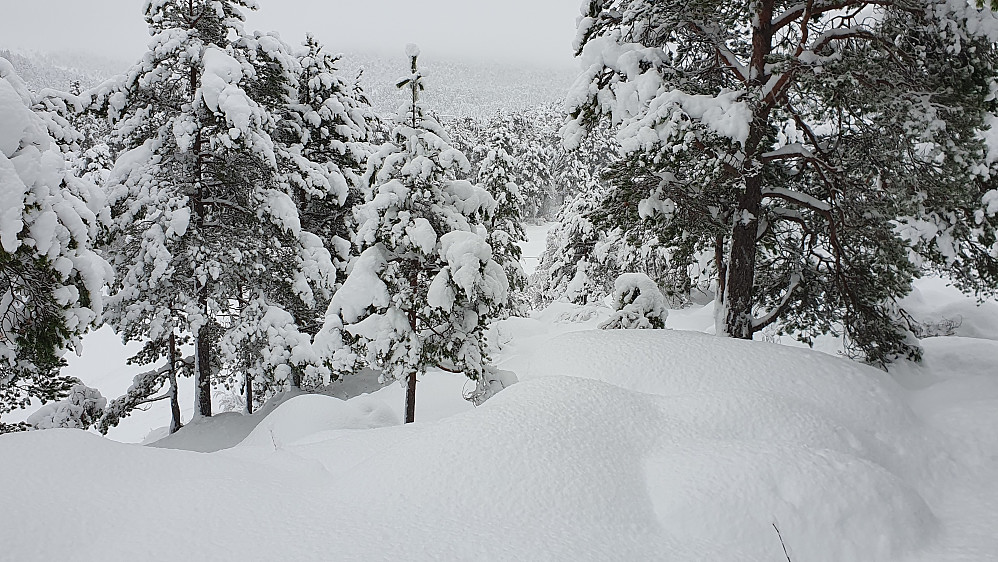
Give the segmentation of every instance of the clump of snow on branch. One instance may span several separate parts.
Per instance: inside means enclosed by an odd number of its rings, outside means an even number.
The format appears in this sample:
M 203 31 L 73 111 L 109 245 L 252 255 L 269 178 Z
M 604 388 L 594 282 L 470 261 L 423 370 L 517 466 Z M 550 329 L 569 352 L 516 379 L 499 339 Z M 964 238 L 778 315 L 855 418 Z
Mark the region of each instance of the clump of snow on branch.
M 613 70 L 608 90 L 614 93 L 596 96 L 600 110 L 611 117 L 613 123 L 621 125 L 616 136 L 624 152 L 633 152 L 668 143 L 685 143 L 696 139 L 689 132 L 700 129 L 744 146 L 752 118 L 752 110 L 743 90 L 724 90 L 715 95 L 692 95 L 671 87 L 656 68 L 668 55 L 661 49 L 624 41 L 618 29 L 605 36 L 590 40 L 582 50 L 583 71 L 571 88 L 564 104 L 570 111 L 585 104 L 593 97 L 592 84 L 607 69 Z M 578 147 L 588 132 L 588 126 L 576 118 L 566 124 L 562 131 L 565 144 L 571 148 Z M 583 22 L 579 27 L 578 43 L 587 29 Z
M 69 396 L 61 401 L 47 404 L 27 418 L 27 424 L 36 429 L 70 428 L 87 429 L 99 420 L 107 403 L 107 401 L 98 390 L 82 384 L 76 384 L 72 389 Z

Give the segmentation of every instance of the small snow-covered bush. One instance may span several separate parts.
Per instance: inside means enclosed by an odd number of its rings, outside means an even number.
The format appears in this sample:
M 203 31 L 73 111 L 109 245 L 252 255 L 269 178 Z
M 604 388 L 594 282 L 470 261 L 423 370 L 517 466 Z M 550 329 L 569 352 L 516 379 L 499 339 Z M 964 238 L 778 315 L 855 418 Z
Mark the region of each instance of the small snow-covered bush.
M 656 284 L 647 275 L 640 273 L 624 273 L 616 279 L 612 296 L 614 313 L 608 320 L 600 325 L 600 329 L 660 329 L 665 328 L 665 322 L 668 316 L 668 311 L 665 298 Z
M 68 397 L 61 401 L 48 404 L 44 406 L 29 417 L 26 423 L 35 429 L 70 428 L 86 429 L 93 425 L 101 416 L 106 405 L 107 401 L 98 390 L 78 383 L 72 389 Z
M 518 382 L 518 376 L 512 371 L 488 368 L 483 377 L 477 380 L 474 389 L 464 391 L 464 398 L 477 406 L 481 405 L 487 400 L 502 390 Z

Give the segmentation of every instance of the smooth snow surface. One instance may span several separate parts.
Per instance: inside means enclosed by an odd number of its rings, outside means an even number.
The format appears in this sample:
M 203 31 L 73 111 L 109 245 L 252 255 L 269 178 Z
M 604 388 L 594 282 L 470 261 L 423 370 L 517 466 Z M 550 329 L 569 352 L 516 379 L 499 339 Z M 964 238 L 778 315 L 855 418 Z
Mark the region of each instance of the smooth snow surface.
M 534 273 L 540 261 L 541 256 L 545 250 L 547 233 L 558 223 L 547 222 L 538 225 L 534 224 L 529 224 L 525 225 L 525 231 L 527 240 L 521 244 L 522 254 L 521 260 L 524 271 L 528 276 Z
M 521 380 L 475 409 L 461 399 L 462 377 L 430 372 L 419 385 L 417 424 L 399 427 L 402 388 L 398 384 L 349 400 L 310 395 L 291 397 L 262 415 L 227 414 L 209 422 L 242 426 L 241 445 L 209 454 L 118 444 L 82 431 L 55 430 L 0 436 L 0 497 L 16 509 L 0 509 L 0 537 L 7 560 L 76 559 L 133 560 L 203 559 L 286 560 L 369 559 L 400 560 L 782 560 L 783 552 L 773 524 L 778 526 L 794 561 L 892 560 L 896 561 L 993 560 L 998 524 L 998 379 L 992 363 L 998 342 L 968 338 L 925 339 L 926 363 L 900 366 L 894 375 L 813 351 L 674 330 L 591 330 L 609 314 L 609 309 L 559 304 L 529 318 L 511 318 L 495 326 L 503 368 L 516 372 Z M 207 420 L 173 436 L 193 449 L 199 425 L 207 432 Z M 315 521 L 335 522 L 316 533 Z

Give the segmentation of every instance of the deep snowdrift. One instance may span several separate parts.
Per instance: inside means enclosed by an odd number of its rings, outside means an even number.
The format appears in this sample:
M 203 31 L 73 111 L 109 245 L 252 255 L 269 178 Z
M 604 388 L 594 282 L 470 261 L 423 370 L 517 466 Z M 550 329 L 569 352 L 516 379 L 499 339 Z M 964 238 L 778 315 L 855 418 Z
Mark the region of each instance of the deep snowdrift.
M 118 444 L 81 431 L 56 430 L 0 437 L 1 559 L 32 560 L 66 558 L 120 560 L 212 559 L 561 560 L 785 560 L 775 522 L 794 560 L 988 560 L 998 549 L 997 439 L 998 379 L 988 360 L 998 343 L 960 338 L 926 340 L 926 364 L 907 367 L 908 389 L 880 371 L 816 352 L 677 331 L 578 331 L 606 312 L 556 307 L 532 319 L 510 319 L 496 328 L 505 345 L 503 368 L 518 371 L 521 381 L 473 411 L 456 412 L 461 379 L 430 374 L 419 388 L 427 421 L 434 406 L 442 408 L 443 418 L 399 427 L 394 387 L 347 401 L 325 396 L 296 396 L 273 410 L 237 447 L 209 454 Z

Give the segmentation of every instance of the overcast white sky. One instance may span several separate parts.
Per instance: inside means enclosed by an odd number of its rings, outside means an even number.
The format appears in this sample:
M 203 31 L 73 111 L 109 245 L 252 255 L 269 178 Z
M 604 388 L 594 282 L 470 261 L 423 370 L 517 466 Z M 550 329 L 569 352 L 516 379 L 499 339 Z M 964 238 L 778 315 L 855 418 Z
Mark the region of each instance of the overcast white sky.
M 262 10 L 248 15 L 248 28 L 279 32 L 285 40 L 297 44 L 308 30 L 334 51 L 373 51 L 402 57 L 405 43 L 416 42 L 427 56 L 468 59 L 481 58 L 504 62 L 525 63 L 541 66 L 567 66 L 572 64 L 571 42 L 581 0 L 258 0 Z M 140 11 L 144 0 L 0 0 L 0 46 L 46 51 L 78 50 L 130 61 L 143 52 L 148 36 Z

